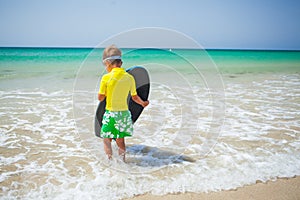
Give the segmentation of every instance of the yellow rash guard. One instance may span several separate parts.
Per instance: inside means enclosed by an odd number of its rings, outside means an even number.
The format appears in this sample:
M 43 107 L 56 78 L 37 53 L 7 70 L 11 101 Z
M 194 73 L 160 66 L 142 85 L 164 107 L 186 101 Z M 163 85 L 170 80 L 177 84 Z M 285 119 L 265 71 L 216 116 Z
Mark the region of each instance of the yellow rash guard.
M 105 95 L 106 97 L 106 110 L 113 111 L 123 111 L 128 110 L 127 99 L 129 93 L 130 91 L 131 96 L 133 96 L 137 95 L 136 88 L 135 79 L 122 68 L 113 68 L 111 72 L 107 74 L 106 74 L 102 77 L 100 85 L 99 94 Z

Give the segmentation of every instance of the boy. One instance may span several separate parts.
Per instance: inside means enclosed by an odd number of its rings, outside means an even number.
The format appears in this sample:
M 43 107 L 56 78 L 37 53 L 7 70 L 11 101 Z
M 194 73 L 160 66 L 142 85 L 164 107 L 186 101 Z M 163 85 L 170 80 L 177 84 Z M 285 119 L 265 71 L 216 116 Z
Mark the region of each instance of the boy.
M 103 56 L 103 63 L 105 66 L 108 73 L 103 76 L 101 80 L 100 87 L 98 95 L 98 100 L 103 101 L 106 97 L 106 110 L 103 117 L 102 126 L 100 135 L 105 139 L 103 139 L 104 145 L 104 150 L 110 160 L 112 157 L 112 151 L 111 142 L 114 137 L 119 149 L 119 154 L 125 162 L 125 153 L 126 149 L 125 144 L 125 136 L 132 136 L 133 128 L 130 111 L 128 110 L 127 99 L 129 92 L 130 92 L 132 99 L 137 103 L 144 107 L 146 107 L 149 103 L 149 101 L 144 101 L 137 95 L 136 88 L 135 79 L 122 68 L 121 51 L 114 44 L 104 49 Z

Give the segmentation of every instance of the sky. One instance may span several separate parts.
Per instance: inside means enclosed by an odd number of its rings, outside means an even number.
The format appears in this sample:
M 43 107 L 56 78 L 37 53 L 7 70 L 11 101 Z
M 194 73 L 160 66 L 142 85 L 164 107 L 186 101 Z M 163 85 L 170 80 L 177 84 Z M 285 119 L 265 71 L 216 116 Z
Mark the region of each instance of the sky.
M 21 47 L 94 47 L 103 41 L 121 32 L 148 27 L 154 27 L 176 31 L 192 38 L 203 47 L 209 49 L 269 49 L 300 50 L 300 0 L 172 0 L 55 0 L 0 0 L 0 47 L 16 46 Z

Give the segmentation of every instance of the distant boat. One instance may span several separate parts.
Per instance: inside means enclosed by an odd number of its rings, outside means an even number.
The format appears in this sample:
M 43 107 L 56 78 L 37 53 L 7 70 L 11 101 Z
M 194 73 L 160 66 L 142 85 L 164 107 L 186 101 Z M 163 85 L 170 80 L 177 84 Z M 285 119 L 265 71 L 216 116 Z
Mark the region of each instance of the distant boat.
M 172 51 L 171 47 L 169 50 L 170 51 Z

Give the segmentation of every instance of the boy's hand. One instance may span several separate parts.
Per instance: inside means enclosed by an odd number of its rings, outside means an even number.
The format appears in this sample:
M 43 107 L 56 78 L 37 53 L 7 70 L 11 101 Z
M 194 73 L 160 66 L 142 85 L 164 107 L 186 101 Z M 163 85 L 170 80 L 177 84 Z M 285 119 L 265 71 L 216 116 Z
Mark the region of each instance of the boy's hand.
M 144 108 L 149 105 L 149 101 L 147 100 L 148 101 L 144 101 L 142 105 Z
M 147 101 L 143 101 L 138 95 L 134 95 L 133 97 L 132 95 L 132 100 L 137 103 L 143 107 L 144 107 L 148 106 L 149 102 L 147 99 Z

